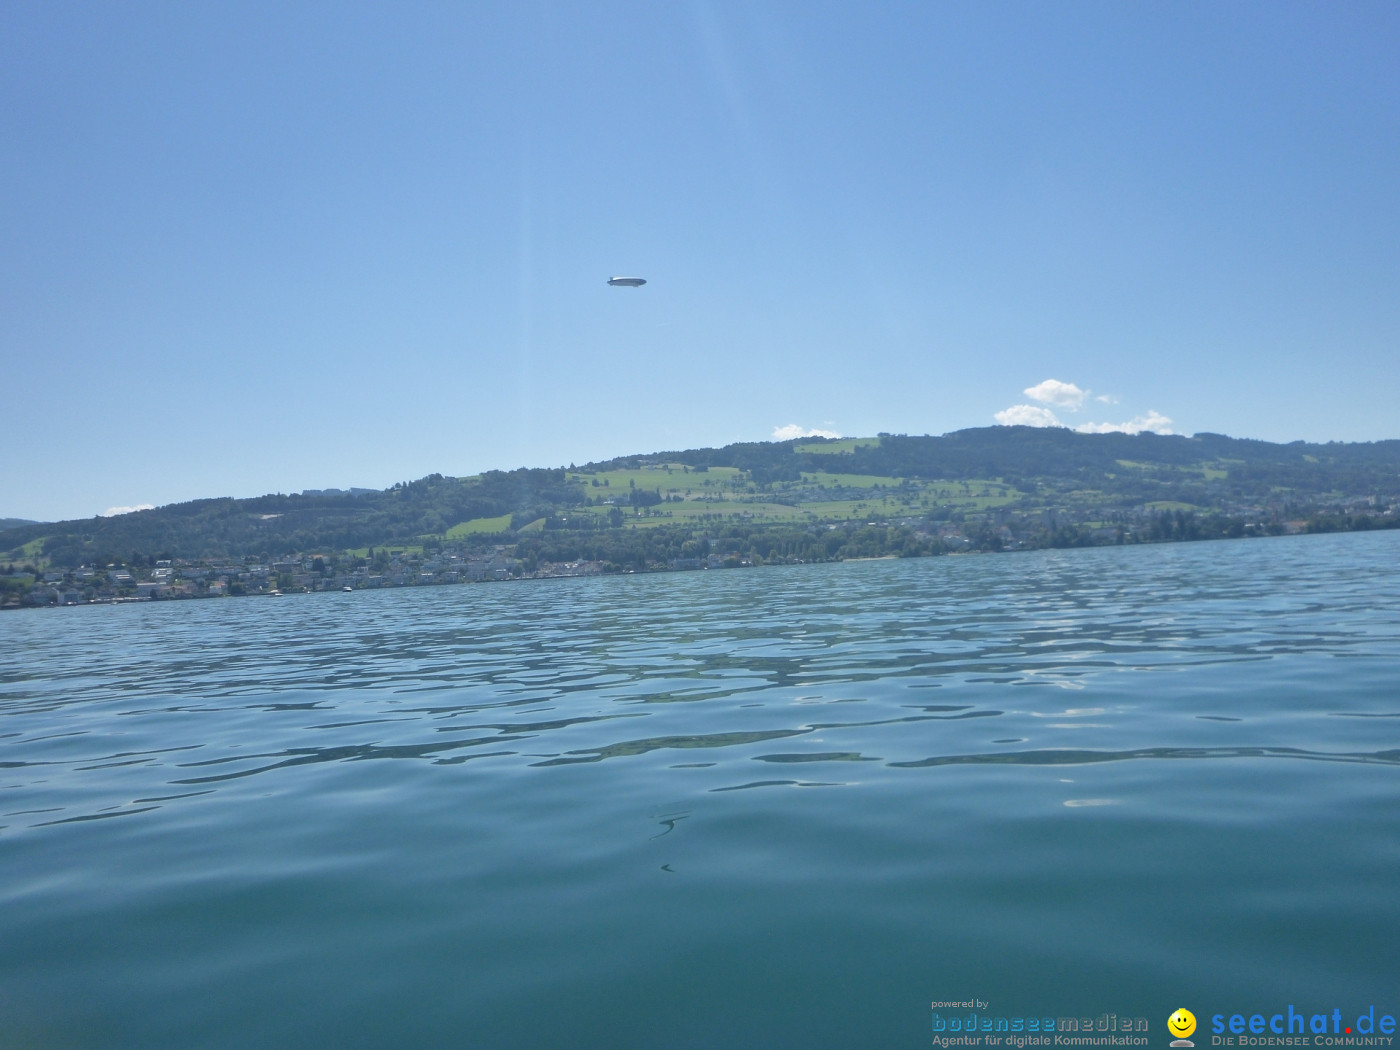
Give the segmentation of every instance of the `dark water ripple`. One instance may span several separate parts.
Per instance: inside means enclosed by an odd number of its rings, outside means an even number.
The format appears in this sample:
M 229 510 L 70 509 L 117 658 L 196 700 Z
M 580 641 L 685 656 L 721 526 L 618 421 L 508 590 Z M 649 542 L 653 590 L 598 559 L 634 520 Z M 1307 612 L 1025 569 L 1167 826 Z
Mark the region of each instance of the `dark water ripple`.
M 1400 535 L 1386 534 L 939 559 L 26 612 L 0 617 L 0 988 L 0 1045 L 10 1038 L 5 1009 L 57 1043 L 158 1046 L 283 1044 L 272 1017 L 292 1026 L 299 1045 L 442 1045 L 468 1024 L 486 1046 L 902 1045 L 921 1035 L 928 996 L 996 995 L 1008 1010 L 1075 1002 L 1086 1012 L 1173 1009 L 1151 990 L 1167 985 L 1201 1001 L 1222 983 L 1267 1000 L 1286 980 L 1342 995 L 1400 977 L 1385 931 L 1400 924 L 1393 879 L 1400 866 Z M 1172 912 L 1192 915 L 1191 951 L 1172 954 Z

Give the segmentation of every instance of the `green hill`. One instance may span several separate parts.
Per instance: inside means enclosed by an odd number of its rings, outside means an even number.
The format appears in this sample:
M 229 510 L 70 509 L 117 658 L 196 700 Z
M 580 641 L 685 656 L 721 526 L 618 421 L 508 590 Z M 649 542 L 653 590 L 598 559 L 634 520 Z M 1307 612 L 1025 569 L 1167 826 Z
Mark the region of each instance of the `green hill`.
M 372 547 L 522 543 L 538 556 L 609 557 L 679 557 L 684 543 L 732 532 L 785 536 L 790 548 L 816 556 L 829 545 L 815 542 L 832 529 L 902 529 L 896 551 L 883 539 L 876 553 L 1186 538 L 1394 524 L 1400 499 L 1400 442 L 1276 444 L 1217 435 L 1081 434 L 1058 428 L 990 427 L 933 436 L 881 435 L 877 438 L 745 443 L 623 457 L 580 467 L 494 471 L 463 479 L 436 474 L 384 490 L 197 500 L 114 517 L 10 527 L 0 531 L 0 561 L 58 568 L 156 558 L 203 560 L 364 551 Z

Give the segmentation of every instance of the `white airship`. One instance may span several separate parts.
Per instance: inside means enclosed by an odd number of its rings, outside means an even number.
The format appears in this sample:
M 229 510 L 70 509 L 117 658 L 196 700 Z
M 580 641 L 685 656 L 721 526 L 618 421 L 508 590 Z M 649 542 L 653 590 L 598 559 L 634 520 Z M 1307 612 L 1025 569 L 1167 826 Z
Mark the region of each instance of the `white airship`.
M 614 276 L 607 281 L 608 285 L 616 287 L 639 287 L 647 283 L 645 279 L 638 277 Z

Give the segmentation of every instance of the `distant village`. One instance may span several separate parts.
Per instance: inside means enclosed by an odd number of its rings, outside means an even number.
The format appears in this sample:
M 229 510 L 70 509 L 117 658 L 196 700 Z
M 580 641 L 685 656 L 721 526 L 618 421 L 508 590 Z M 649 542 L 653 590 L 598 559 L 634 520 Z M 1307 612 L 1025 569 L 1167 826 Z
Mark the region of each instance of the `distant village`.
M 684 571 L 857 558 L 1012 551 L 1017 549 L 1287 535 L 1309 532 L 1345 531 L 1400 527 L 1400 498 L 1371 497 L 1348 498 L 1310 508 L 1310 517 L 1284 518 L 1281 506 L 1236 506 L 1232 514 L 1203 516 L 1145 506 L 1136 512 L 1109 512 L 1104 508 L 1047 509 L 1025 513 L 997 507 L 940 521 L 919 517 L 861 522 L 823 523 L 807 527 L 815 537 L 838 532 L 850 542 L 822 554 L 820 541 L 797 550 L 755 541 L 764 526 L 742 538 L 703 535 L 686 544 L 686 555 L 626 565 L 598 559 L 552 561 L 540 558 L 538 546 L 523 556 L 518 543 L 427 547 L 401 545 L 370 548 L 366 554 L 310 554 L 272 560 L 212 561 L 134 556 L 124 563 L 42 571 L 30 565 L 0 566 L 0 608 L 57 606 L 374 589 L 588 576 L 639 571 Z
M 487 551 L 446 551 L 429 555 L 388 548 L 367 558 L 312 556 L 277 560 L 211 564 L 180 559 L 151 559 L 149 566 L 127 563 L 103 567 L 85 566 L 70 571 L 44 571 L 23 599 L 25 605 L 69 605 L 250 595 L 271 595 L 317 591 L 338 591 L 505 580 L 521 576 L 521 566 L 505 545 Z M 547 575 L 572 576 L 600 574 L 602 563 L 582 562 L 551 568 Z
M 429 554 L 387 547 L 366 558 L 315 556 L 274 560 L 211 564 L 181 559 L 151 559 L 149 564 L 126 563 L 102 567 L 86 566 L 67 571 L 53 570 L 31 575 L 11 566 L 5 575 L 29 584 L 8 606 L 64 606 L 175 599 L 207 598 L 444 585 L 521 579 L 565 578 L 628 571 L 597 559 L 534 564 L 515 558 L 513 545 L 497 545 L 488 550 L 445 550 Z M 677 558 L 663 568 L 679 570 L 748 566 L 750 559 L 715 554 L 704 558 Z

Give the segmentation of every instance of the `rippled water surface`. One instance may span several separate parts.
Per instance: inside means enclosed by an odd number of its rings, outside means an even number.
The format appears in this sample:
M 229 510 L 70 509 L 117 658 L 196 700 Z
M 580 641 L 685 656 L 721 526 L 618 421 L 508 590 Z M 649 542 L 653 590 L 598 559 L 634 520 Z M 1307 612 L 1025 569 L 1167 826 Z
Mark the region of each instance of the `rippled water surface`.
M 1400 535 L 1390 533 L 69 609 L 0 616 L 0 1046 L 207 1047 L 805 1047 L 928 1046 L 929 1000 L 977 996 L 1006 1014 L 1142 1014 L 1164 1047 L 1164 1017 L 1182 1003 L 1240 1011 L 1304 1001 L 1347 1009 L 1400 1004 Z

